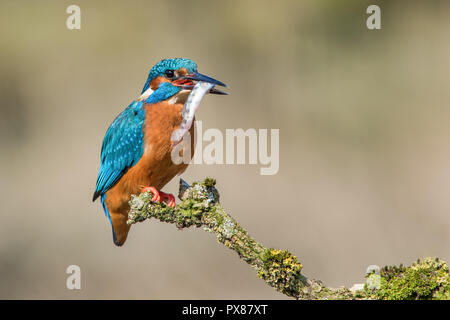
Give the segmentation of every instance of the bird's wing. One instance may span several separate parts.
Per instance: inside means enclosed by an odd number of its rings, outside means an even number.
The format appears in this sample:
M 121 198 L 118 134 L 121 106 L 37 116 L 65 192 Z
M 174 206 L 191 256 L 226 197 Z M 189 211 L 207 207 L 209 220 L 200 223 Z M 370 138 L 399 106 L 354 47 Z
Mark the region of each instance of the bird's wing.
M 126 173 L 128 169 L 135 165 L 140 159 L 143 153 L 143 126 L 145 119 L 145 112 L 143 109 L 143 102 L 139 101 L 135 101 L 128 106 L 113 122 L 108 129 L 105 135 L 102 146 L 101 155 L 101 163 L 94 194 L 93 200 L 104 194 Z

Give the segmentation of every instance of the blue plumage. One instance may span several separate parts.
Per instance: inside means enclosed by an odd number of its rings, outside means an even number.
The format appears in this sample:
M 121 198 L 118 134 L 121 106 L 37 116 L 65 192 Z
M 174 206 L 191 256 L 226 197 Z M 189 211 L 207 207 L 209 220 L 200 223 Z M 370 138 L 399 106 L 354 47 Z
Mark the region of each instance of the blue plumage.
M 101 163 L 93 200 L 101 195 L 101 201 L 105 214 L 112 225 L 111 217 L 105 203 L 105 193 L 111 187 L 125 174 L 128 169 L 138 162 L 142 155 L 143 151 L 143 132 L 142 128 L 145 120 L 145 113 L 142 101 L 135 101 L 128 106 L 113 122 L 108 129 L 105 135 L 102 146 L 101 155 Z M 113 228 L 112 230 L 114 243 L 118 242 Z
M 106 198 L 106 196 L 107 195 L 103 194 L 101 196 L 101 201 L 102 207 L 104 211 L 104 212 L 108 219 L 112 227 L 112 222 L 110 214 L 105 202 Z M 119 245 L 118 241 L 117 243 L 117 238 L 116 234 L 114 230 L 114 228 L 112 228 L 113 242 L 117 245 Z
M 169 82 L 165 82 L 160 84 L 159 88 L 150 95 L 145 102 L 149 104 L 157 103 L 165 100 L 168 99 L 180 91 L 181 91 L 181 88 L 174 86 Z
M 135 101 L 128 106 L 113 122 L 107 131 L 103 141 L 101 153 L 101 164 L 95 191 L 94 198 L 105 193 L 109 188 L 113 186 L 128 169 L 138 162 L 142 155 L 143 151 L 143 132 L 142 128 L 145 120 L 145 113 L 142 101 Z

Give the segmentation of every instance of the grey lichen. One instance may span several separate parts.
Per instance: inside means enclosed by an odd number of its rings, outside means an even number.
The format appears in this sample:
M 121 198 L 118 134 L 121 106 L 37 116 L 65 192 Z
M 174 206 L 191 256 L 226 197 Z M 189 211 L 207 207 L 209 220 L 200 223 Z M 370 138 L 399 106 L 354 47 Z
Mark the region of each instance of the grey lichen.
M 278 291 L 290 297 L 298 299 L 450 299 L 450 290 L 449 269 L 446 263 L 440 260 L 432 259 L 426 259 L 408 268 L 400 267 L 383 268 L 380 275 L 372 272 L 366 276 L 376 275 L 380 281 L 364 285 L 364 289 L 352 291 L 344 287 L 336 288 L 326 287 L 320 280 L 308 279 L 301 273 L 302 265 L 293 254 L 286 250 L 270 249 L 265 247 L 250 236 L 247 232 L 239 223 L 223 210 L 219 202 L 219 193 L 215 187 L 216 181 L 210 177 L 201 182 L 196 182 L 191 186 L 181 179 L 179 197 L 181 201 L 174 209 L 162 204 L 151 202 L 153 196 L 149 191 L 131 198 L 128 224 L 132 224 L 152 218 L 175 225 L 180 229 L 194 226 L 215 234 L 218 242 L 235 251 L 239 256 L 243 260 L 256 270 L 258 276 Z
M 229 219 L 225 219 L 225 220 L 222 224 L 223 231 L 226 238 L 231 238 L 232 236 L 236 231 L 234 227 L 234 223 Z

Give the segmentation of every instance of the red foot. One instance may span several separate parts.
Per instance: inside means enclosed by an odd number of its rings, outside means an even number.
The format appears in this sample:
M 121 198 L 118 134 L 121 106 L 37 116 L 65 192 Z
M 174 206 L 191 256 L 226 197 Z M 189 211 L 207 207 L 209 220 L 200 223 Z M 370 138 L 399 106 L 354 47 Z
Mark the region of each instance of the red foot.
M 167 205 L 173 208 L 174 208 L 176 204 L 175 201 L 175 197 L 171 194 L 160 191 L 160 196 L 167 200 Z
M 150 200 L 154 202 L 158 202 L 160 203 L 165 201 L 163 200 L 167 200 L 167 206 L 174 208 L 176 204 L 175 201 L 175 197 L 171 194 L 165 193 L 161 191 L 158 191 L 155 187 L 149 186 L 151 187 L 147 187 L 143 188 L 142 192 L 146 192 L 149 191 L 153 194 L 153 198 Z

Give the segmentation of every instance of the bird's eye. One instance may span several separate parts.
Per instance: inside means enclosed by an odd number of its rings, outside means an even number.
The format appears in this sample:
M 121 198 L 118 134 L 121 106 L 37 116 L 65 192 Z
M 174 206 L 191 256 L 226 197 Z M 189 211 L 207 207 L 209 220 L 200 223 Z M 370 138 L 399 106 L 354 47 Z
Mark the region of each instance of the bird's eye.
M 174 75 L 174 70 L 166 70 L 165 73 L 166 77 L 169 78 L 173 78 L 175 74 Z

